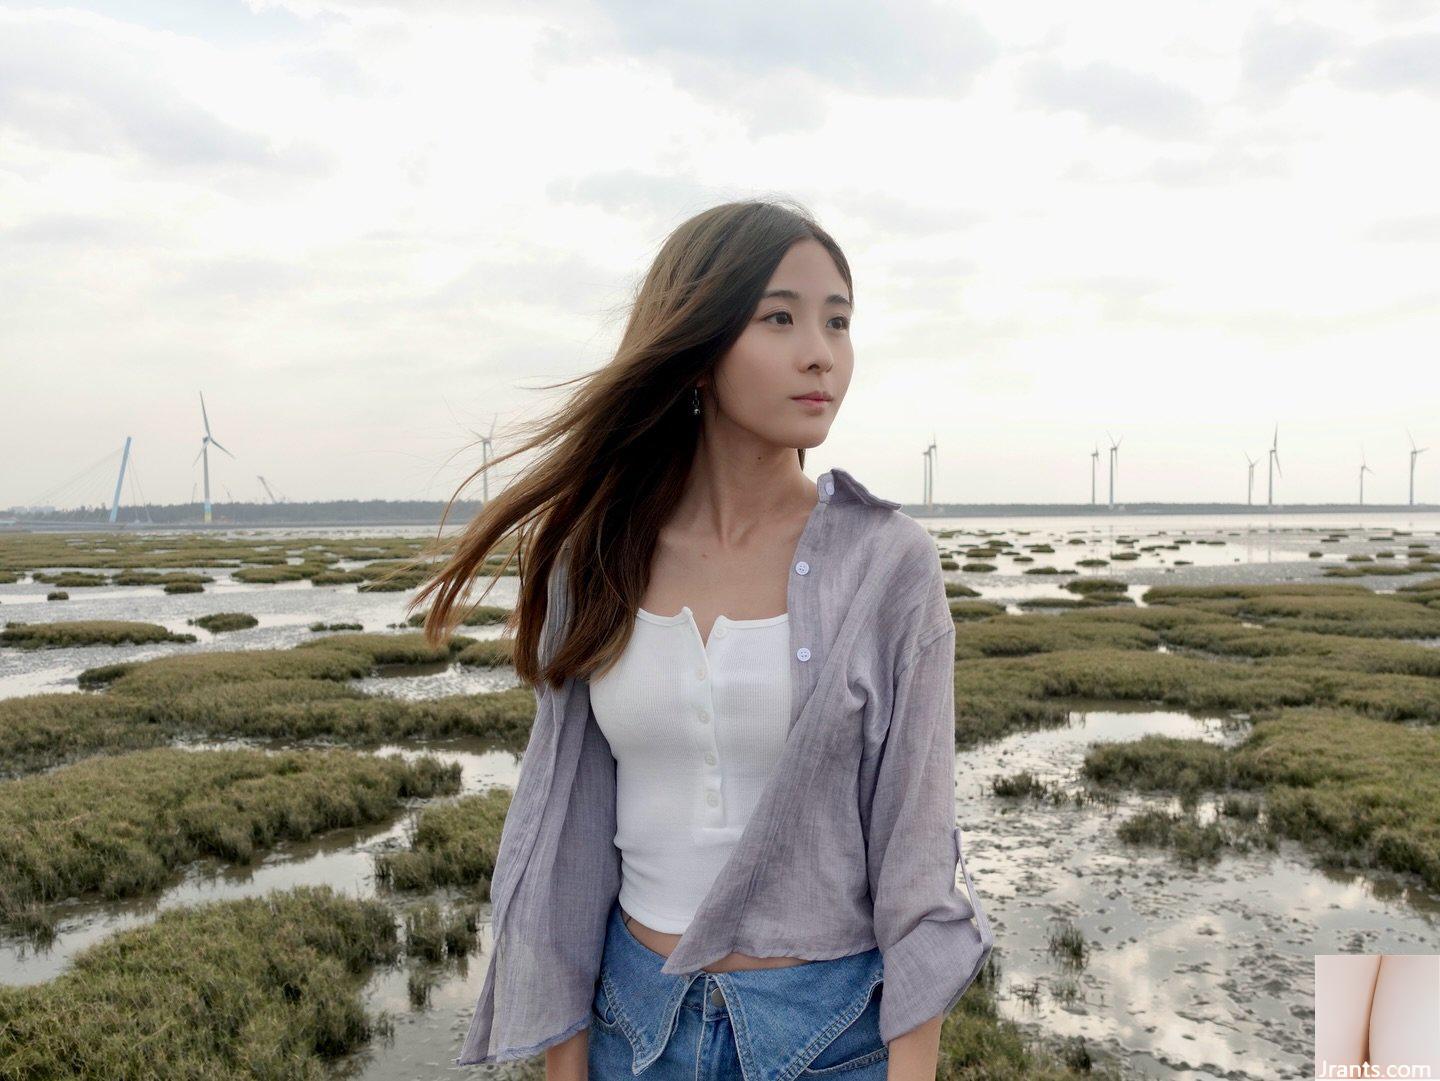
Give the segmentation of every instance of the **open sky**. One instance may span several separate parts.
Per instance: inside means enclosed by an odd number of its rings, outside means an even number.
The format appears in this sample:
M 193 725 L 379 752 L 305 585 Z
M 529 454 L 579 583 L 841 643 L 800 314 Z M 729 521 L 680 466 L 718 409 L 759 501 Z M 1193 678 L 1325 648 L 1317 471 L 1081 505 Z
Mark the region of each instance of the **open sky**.
M 623 326 L 624 305 L 666 233 L 689 215 L 725 199 L 776 195 L 800 199 L 839 240 L 854 268 L 856 375 L 828 442 L 809 454 L 809 474 L 840 465 L 887 499 L 920 500 L 923 448 L 935 432 L 939 501 L 1088 501 L 1092 448 L 1101 446 L 1099 496 L 1103 502 L 1106 431 L 1120 438 L 1118 500 L 1244 500 L 1247 452 L 1263 502 L 1266 447 L 1279 424 L 1278 502 L 1354 501 L 1363 449 L 1368 503 L 1405 501 L 1410 443 L 1437 448 L 1417 459 L 1416 500 L 1440 503 L 1440 3 L 1421 0 L 1115 3 L 636 2 L 632 0 L 111 0 L 0 9 L 0 505 L 106 503 L 126 434 L 146 498 L 187 501 L 197 480 L 203 390 L 215 437 L 236 456 L 212 455 L 215 498 L 260 499 L 259 473 L 288 498 L 446 498 L 479 460 L 473 432 L 535 413 L 558 393 L 534 389 L 606 362 Z

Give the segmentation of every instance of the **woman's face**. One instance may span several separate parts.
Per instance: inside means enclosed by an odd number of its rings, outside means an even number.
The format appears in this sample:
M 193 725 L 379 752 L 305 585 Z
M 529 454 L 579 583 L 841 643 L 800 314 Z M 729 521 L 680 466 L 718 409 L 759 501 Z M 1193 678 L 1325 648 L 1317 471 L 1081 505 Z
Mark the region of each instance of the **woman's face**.
M 713 370 L 713 406 L 706 402 L 706 424 L 736 427 L 774 445 L 787 448 L 812 448 L 824 442 L 850 381 L 854 360 L 849 330 L 851 311 L 850 292 L 827 250 L 812 238 L 794 243 L 780 262 L 745 330 Z M 818 393 L 831 396 L 819 402 L 802 400 L 801 396 Z

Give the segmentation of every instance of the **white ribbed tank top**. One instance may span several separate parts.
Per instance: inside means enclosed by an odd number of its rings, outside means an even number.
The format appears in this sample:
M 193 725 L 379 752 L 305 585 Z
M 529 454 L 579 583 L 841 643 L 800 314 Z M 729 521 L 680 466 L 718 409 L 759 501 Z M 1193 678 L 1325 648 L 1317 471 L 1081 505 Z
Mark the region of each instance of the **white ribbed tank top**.
M 615 842 L 621 857 L 620 906 L 648 927 L 670 933 L 683 933 L 729 857 L 786 742 L 791 706 L 788 613 L 746 621 L 718 615 L 706 643 L 687 605 L 674 615 L 664 617 L 639 608 L 633 633 L 621 657 L 609 671 L 589 683 L 591 706 L 616 762 L 617 805 Z

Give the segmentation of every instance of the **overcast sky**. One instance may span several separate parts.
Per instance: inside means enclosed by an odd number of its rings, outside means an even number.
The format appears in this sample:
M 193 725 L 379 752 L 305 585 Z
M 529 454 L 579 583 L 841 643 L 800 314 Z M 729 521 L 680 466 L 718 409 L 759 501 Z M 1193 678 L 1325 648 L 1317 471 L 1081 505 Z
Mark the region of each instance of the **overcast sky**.
M 1440 503 L 1440 3 L 1030 3 L 482 2 L 478 0 L 109 0 L 72 6 L 0 6 L 0 504 L 108 502 L 120 445 L 131 434 L 142 493 L 154 502 L 187 501 L 198 478 L 203 390 L 215 437 L 236 456 L 211 455 L 215 498 L 259 499 L 258 473 L 288 498 L 445 498 L 478 460 L 472 435 L 554 403 L 539 387 L 605 362 L 623 326 L 623 305 L 666 233 L 692 213 L 730 198 L 777 195 L 800 199 L 840 241 L 855 271 L 855 376 L 828 442 L 810 453 L 809 475 L 840 465 L 887 499 L 920 500 L 924 444 L 937 439 L 939 501 L 1088 501 L 1092 447 L 1099 445 L 1103 502 L 1106 429 L 1120 439 L 1119 500 L 1244 500 L 1247 451 L 1263 502 L 1266 447 L 1279 422 L 1279 502 L 1354 500 L 1363 446 L 1367 502 L 1404 502 L 1411 432 L 1420 447 L 1415 498 Z

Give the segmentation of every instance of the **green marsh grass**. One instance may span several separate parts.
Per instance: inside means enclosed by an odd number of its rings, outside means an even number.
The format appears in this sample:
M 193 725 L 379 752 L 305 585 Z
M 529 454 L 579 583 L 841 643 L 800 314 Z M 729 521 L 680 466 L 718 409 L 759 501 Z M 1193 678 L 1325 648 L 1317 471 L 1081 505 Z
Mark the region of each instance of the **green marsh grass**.
M 401 956 L 394 917 L 382 901 L 344 897 L 326 886 L 304 886 L 263 896 L 162 911 L 147 925 L 121 931 L 82 951 L 62 974 L 37 986 L 0 986 L 0 1076 L 15 1081 L 147 1081 L 151 1079 L 200 1078 L 217 1081 L 323 1081 L 334 1076 L 330 1062 L 392 1028 L 391 1018 L 366 1014 L 360 993 L 373 966 L 391 964 Z
M 1088 947 L 1080 930 L 1070 920 L 1061 920 L 1048 933 L 1048 947 L 1051 954 L 1060 958 L 1063 964 L 1072 968 L 1082 968 L 1088 959 Z
M 513 639 L 508 637 L 475 641 L 456 655 L 456 663 L 469 666 L 487 668 L 504 667 L 513 664 Z
M 1257 719 L 1249 737 L 1233 750 L 1198 741 L 1149 736 L 1133 742 L 1097 744 L 1088 751 L 1081 772 L 1094 782 L 1161 792 L 1211 792 L 1232 801 L 1235 820 L 1263 818 L 1269 832 L 1303 842 L 1328 865 L 1415 874 L 1431 891 L 1440 891 L 1440 736 L 1440 728 L 1397 725 L 1340 709 L 1310 708 L 1285 709 Z
M 962 583 L 947 581 L 945 584 L 945 590 L 947 598 L 955 598 L 959 597 L 968 598 L 977 598 L 981 596 L 979 592 L 971 587 Z
M 478 906 L 470 903 L 445 907 L 433 900 L 427 900 L 406 909 L 404 916 L 404 942 L 406 955 L 427 961 L 436 962 L 468 955 L 476 945 L 476 935 L 480 925 L 480 911 Z
M 63 571 L 54 573 L 35 572 L 32 577 L 37 582 L 42 582 L 65 588 L 90 588 L 110 585 L 110 576 L 76 571 Z
M 210 614 L 188 620 L 190 624 L 199 626 L 213 633 L 219 633 L 252 628 L 258 625 L 259 621 L 255 616 L 247 613 L 233 613 L 228 612 Z
M 511 800 L 510 789 L 498 788 L 484 793 L 421 809 L 409 827 L 406 849 L 381 851 L 375 855 L 376 880 L 398 890 L 430 890 L 436 887 L 482 885 L 482 895 L 488 899 L 490 878 L 494 869 L 500 834 Z
M 935 1081 L 1119 1081 L 1124 1075 L 1114 1066 L 1093 1063 L 1082 1042 L 1033 1036 L 1016 1021 L 1000 1015 L 998 989 L 998 955 L 995 953 L 942 1023 Z M 1025 996 L 1024 989 L 1012 984 L 1008 994 L 1019 999 Z
M 158 624 L 130 621 L 75 620 L 36 623 L 8 622 L 0 632 L 0 645 L 24 649 L 61 648 L 101 645 L 150 644 L 160 642 L 194 643 L 196 635 L 172 632 Z
M 965 621 L 989 618 L 993 616 L 1003 616 L 1006 610 L 1004 605 L 996 602 L 977 600 L 958 599 L 950 601 L 949 608 L 952 618 L 959 621 Z
M 408 762 L 398 756 L 375 756 L 344 750 L 301 750 L 269 754 L 256 750 L 191 751 L 155 748 L 78 763 L 0 784 L 0 836 L 8 839 L 0 851 L 0 921 L 44 934 L 48 924 L 44 906 L 73 895 L 110 900 L 158 890 L 182 865 L 205 856 L 243 865 L 281 841 L 303 839 L 327 830 L 376 822 L 394 815 L 403 800 L 459 791 L 461 767 L 427 755 Z

